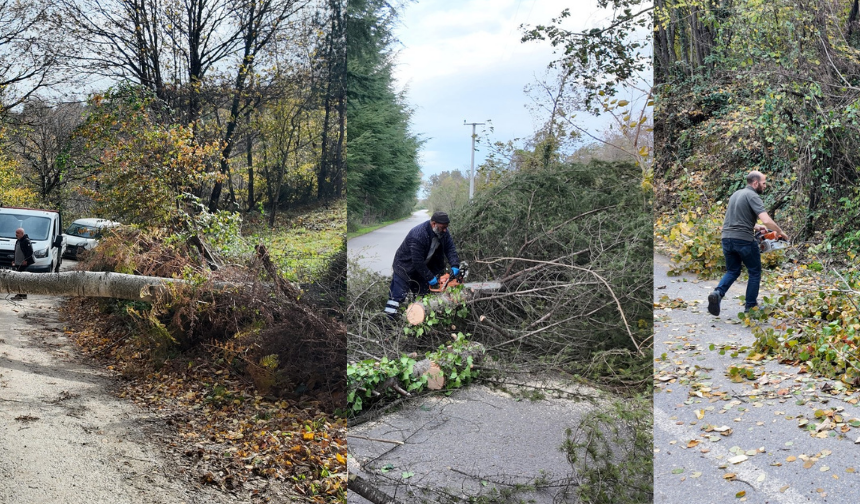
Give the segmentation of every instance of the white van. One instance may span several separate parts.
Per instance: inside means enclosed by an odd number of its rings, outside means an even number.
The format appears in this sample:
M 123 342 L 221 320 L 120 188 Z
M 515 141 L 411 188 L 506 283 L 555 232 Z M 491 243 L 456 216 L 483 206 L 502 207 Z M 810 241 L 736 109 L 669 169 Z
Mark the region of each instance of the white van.
M 113 227 L 120 226 L 120 223 L 104 219 L 89 218 L 75 220 L 64 233 L 64 238 L 66 242 L 66 247 L 63 256 L 77 260 L 79 253 L 88 250 L 92 250 L 98 243 L 104 231 Z
M 59 272 L 62 256 L 66 246 L 65 240 L 62 234 L 62 224 L 59 212 L 47 210 L 7 207 L 0 207 L 0 267 L 9 268 L 13 265 L 16 239 L 15 232 L 18 228 L 23 228 L 31 241 L 34 253 L 34 264 L 27 267 L 26 272 Z

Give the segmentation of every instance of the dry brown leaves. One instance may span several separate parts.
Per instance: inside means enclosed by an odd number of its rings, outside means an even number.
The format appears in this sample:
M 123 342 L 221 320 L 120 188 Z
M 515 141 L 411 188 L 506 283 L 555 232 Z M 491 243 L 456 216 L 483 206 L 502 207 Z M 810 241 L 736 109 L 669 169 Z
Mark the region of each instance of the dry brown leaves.
M 158 412 L 177 431 L 176 446 L 196 475 L 204 482 L 234 491 L 246 490 L 252 495 L 260 494 L 258 480 L 288 488 L 314 502 L 346 502 L 346 422 L 321 410 L 322 397 L 299 401 L 258 396 L 252 384 L 227 363 L 219 361 L 220 355 L 217 351 L 199 350 L 192 356 L 179 356 L 167 361 L 160 369 L 154 370 L 145 355 L 136 348 L 132 339 L 114 324 L 112 332 L 105 332 L 105 324 L 85 300 L 71 300 L 63 309 L 66 321 L 73 327 L 68 334 L 86 353 L 102 360 L 109 369 L 119 372 L 131 380 L 124 382 L 120 395 Z

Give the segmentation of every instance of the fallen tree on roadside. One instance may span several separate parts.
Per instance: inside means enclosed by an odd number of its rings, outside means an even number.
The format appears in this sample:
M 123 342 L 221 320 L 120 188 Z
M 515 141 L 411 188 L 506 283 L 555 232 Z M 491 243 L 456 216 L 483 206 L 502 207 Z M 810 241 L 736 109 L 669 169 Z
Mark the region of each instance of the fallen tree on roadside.
M 331 303 L 312 304 L 317 295 L 323 299 L 337 294 L 344 273 L 324 272 L 322 284 L 312 286 L 315 294 L 307 294 L 280 274 L 267 249 L 261 245 L 239 258 L 218 261 L 222 266 L 213 272 L 208 259 L 184 240 L 172 240 L 158 231 L 118 228 L 105 236 L 98 247 L 87 254 L 78 262 L 78 271 L 42 274 L 0 270 L 0 292 L 69 297 L 64 309 L 70 322 L 92 319 L 105 322 L 90 330 L 102 336 L 93 340 L 87 350 L 95 356 L 118 359 L 116 368 L 135 376 L 160 367 L 184 352 L 218 352 L 218 358 L 252 381 L 261 395 L 298 398 L 313 394 L 331 412 L 345 407 L 345 328 L 338 308 Z M 337 268 L 347 253 L 343 249 L 332 261 L 331 268 Z
M 95 297 L 151 302 L 160 295 L 169 295 L 172 287 L 190 284 L 186 280 L 106 272 L 70 271 L 57 273 L 37 274 L 7 270 L 0 272 L 0 292 L 43 295 Z M 229 288 L 230 284 L 222 283 L 222 287 Z
M 457 298 L 434 296 L 421 298 L 423 307 L 415 308 L 412 325 L 398 320 L 393 327 L 380 317 L 390 280 L 352 267 L 348 304 L 350 360 L 394 358 L 405 353 L 428 351 L 445 342 L 452 330 L 470 334 L 469 339 L 483 344 L 489 353 L 520 368 L 540 370 L 556 369 L 602 379 L 618 387 L 642 386 L 649 378 L 652 319 L 652 243 L 651 194 L 639 188 L 639 170 L 634 164 L 594 162 L 587 164 L 563 164 L 542 170 L 510 173 L 475 195 L 469 205 L 449 210 L 460 257 L 470 262 L 470 281 L 498 282 L 500 289 Z

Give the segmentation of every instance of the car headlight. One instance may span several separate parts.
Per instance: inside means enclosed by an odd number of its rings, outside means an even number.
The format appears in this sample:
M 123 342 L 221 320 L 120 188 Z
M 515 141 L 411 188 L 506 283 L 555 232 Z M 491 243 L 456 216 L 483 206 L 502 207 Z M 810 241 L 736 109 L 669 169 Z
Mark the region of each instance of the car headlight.
M 47 257 L 48 252 L 48 248 L 40 250 L 36 250 L 33 255 L 37 258 L 43 258 Z

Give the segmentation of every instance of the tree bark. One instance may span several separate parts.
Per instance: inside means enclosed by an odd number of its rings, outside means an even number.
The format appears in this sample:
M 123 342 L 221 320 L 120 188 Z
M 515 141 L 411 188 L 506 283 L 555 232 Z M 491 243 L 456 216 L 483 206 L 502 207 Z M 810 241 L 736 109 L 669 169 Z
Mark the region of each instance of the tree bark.
M 366 480 L 353 473 L 348 476 L 348 490 L 356 493 L 374 504 L 398 504 L 394 498 L 388 495 L 369 484 Z
M 185 284 L 183 280 L 105 272 L 70 271 L 58 273 L 37 274 L 7 270 L 0 272 L 0 292 L 11 293 L 69 296 L 99 297 L 131 300 L 152 301 L 158 294 L 168 292 L 168 285 Z
M 414 326 L 423 323 L 427 315 L 427 311 L 439 312 L 455 306 L 463 301 L 467 301 L 482 292 L 492 292 L 501 289 L 502 285 L 498 282 L 476 282 L 464 284 L 462 292 L 463 299 L 455 299 L 446 293 L 427 298 L 422 302 L 414 302 L 409 305 L 404 313 L 404 316 L 410 324 Z

